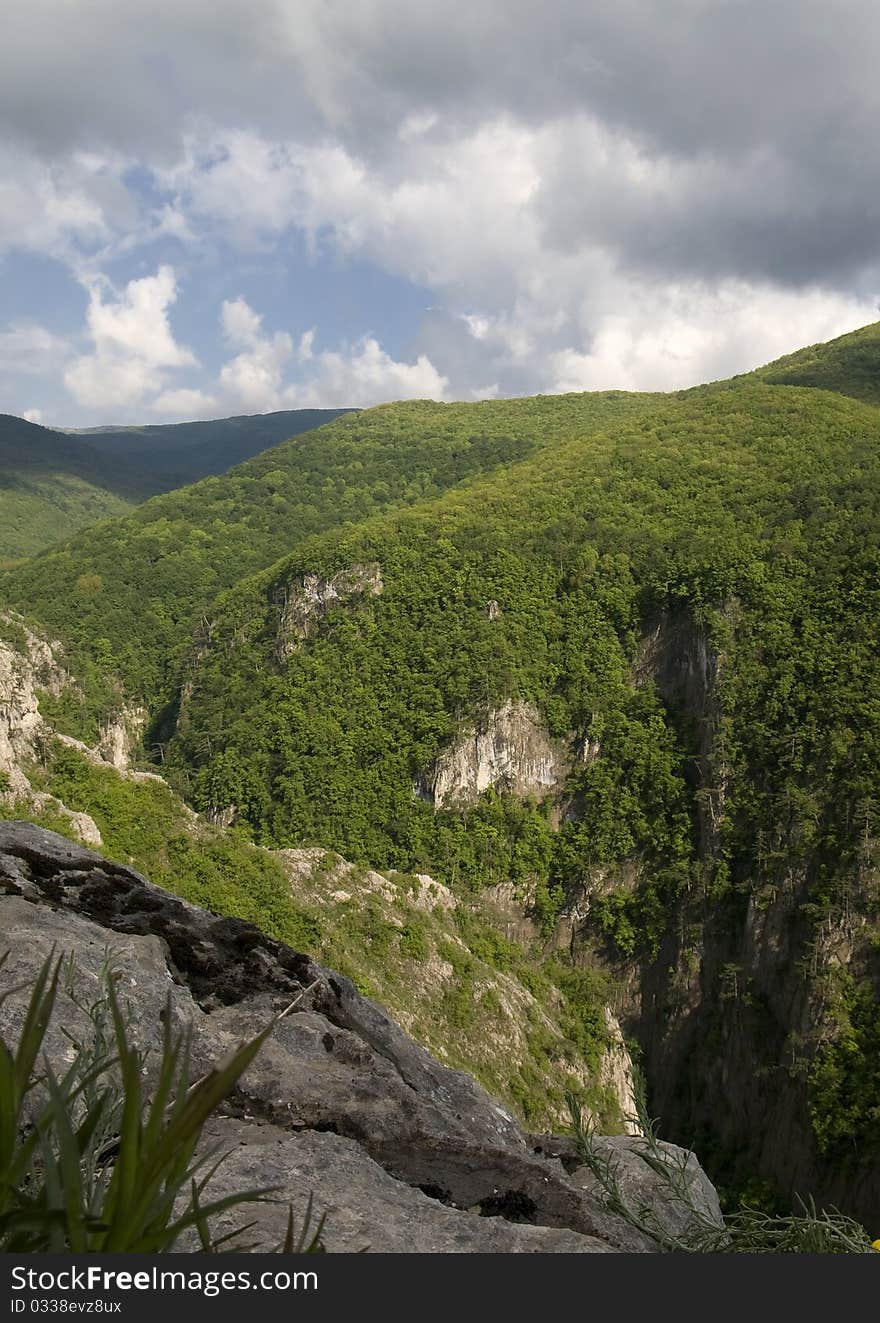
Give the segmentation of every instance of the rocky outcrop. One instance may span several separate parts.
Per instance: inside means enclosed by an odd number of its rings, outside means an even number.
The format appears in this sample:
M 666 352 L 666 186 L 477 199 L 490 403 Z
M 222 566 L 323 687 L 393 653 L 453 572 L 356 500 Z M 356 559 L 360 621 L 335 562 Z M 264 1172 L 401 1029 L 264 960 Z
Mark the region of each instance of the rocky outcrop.
M 48 809 L 66 819 L 81 840 L 88 845 L 100 847 L 102 840 L 99 829 L 89 814 L 70 810 L 56 797 L 33 789 L 24 768 L 27 763 L 38 755 L 42 743 L 54 734 L 39 713 L 39 691 L 44 690 L 57 697 L 72 681 L 56 658 L 56 645 L 52 645 L 34 635 L 18 618 L 5 615 L 1 619 L 17 636 L 15 647 L 0 639 L 0 772 L 3 778 L 0 788 L 0 798 L 13 802 L 25 801 L 38 811 Z
M 118 765 L 105 756 L 102 751 L 103 745 L 90 746 L 80 740 L 46 727 L 47 736 L 70 748 L 75 750 L 94 766 L 115 772 L 122 779 L 134 782 L 152 782 L 167 785 L 163 777 L 156 773 L 131 769 L 127 764 L 128 753 L 124 755 L 123 764 Z M 193 819 L 197 816 L 183 804 L 182 811 Z
M 537 708 L 532 703 L 510 700 L 499 708 L 490 710 L 473 728 L 465 731 L 440 754 L 433 766 L 418 783 L 416 791 L 439 808 L 472 805 L 486 790 L 495 789 L 522 799 L 533 797 L 540 799 L 558 792 L 571 769 L 574 755 L 564 742 L 552 739 Z
M 22 762 L 34 756 L 41 738 L 46 732 L 46 726 L 39 712 L 38 690 L 43 688 L 57 697 L 71 681 L 56 658 L 53 646 L 35 635 L 16 617 L 3 615 L 0 620 L 16 634 L 16 647 L 0 638 L 0 767 L 8 776 L 12 790 L 26 792 L 31 787 L 20 767 Z
M 618 1101 L 625 1133 L 629 1135 L 641 1134 L 635 1091 L 634 1068 L 631 1054 L 627 1045 L 618 1020 L 610 1008 L 605 1007 L 605 1016 L 608 1035 L 608 1045 L 602 1057 L 599 1070 L 599 1083 Z
M 354 597 L 377 596 L 384 590 L 381 569 L 378 563 L 354 565 L 329 578 L 324 578 L 315 573 L 305 574 L 302 579 L 278 589 L 281 614 L 278 630 L 276 652 L 280 661 L 297 650 L 313 633 L 319 622 L 342 603 Z
M 0 784 L 0 795 L 14 802 L 23 801 L 36 811 L 48 810 L 66 819 L 84 844 L 98 848 L 103 844 L 98 826 L 89 814 L 71 810 L 57 797 L 34 789 L 25 770 L 28 764 L 39 759 L 49 742 L 55 740 L 77 750 L 94 765 L 109 769 L 130 780 L 163 780 L 154 773 L 130 770 L 130 757 L 145 722 L 144 709 L 122 707 L 117 715 L 105 719 L 95 748 L 56 730 L 40 713 L 40 693 L 47 693 L 57 698 L 76 685 L 58 658 L 62 645 L 37 637 L 15 615 L 2 614 L 0 620 L 15 635 L 15 645 L 0 638 L 0 773 L 4 774 L 5 793 Z
M 147 712 L 144 707 L 137 705 L 123 705 L 119 712 L 107 717 L 101 725 L 96 750 L 103 760 L 111 765 L 118 771 L 124 772 L 130 769 L 133 753 L 139 742 L 147 722 Z
M 621 1136 L 593 1136 L 591 1142 L 597 1164 L 585 1165 L 572 1138 L 556 1136 L 534 1136 L 533 1142 L 535 1149 L 561 1161 L 575 1186 L 600 1196 L 604 1191 L 594 1166 L 603 1165 L 610 1169 L 621 1201 L 633 1211 L 644 1216 L 645 1222 L 674 1240 L 686 1241 L 693 1229 L 695 1218 L 702 1221 L 704 1229 L 724 1225 L 718 1195 L 693 1153 L 672 1144 L 653 1142 L 641 1134 Z
M 330 1250 L 561 1252 L 652 1251 L 658 1245 L 617 1217 L 547 1147 L 524 1134 L 510 1113 L 463 1073 L 445 1068 L 406 1035 L 378 1005 L 359 995 L 349 981 L 240 920 L 223 918 L 180 901 L 124 866 L 25 822 L 0 823 L 0 947 L 10 952 L 2 976 L 6 998 L 0 1004 L 0 1034 L 14 1042 L 33 975 L 51 951 L 70 953 L 72 971 L 45 1041 L 49 1060 L 57 1069 L 71 1058 L 71 1041 L 90 1032 L 88 1009 L 101 994 L 102 978 L 110 967 L 139 1049 L 159 1048 L 165 1018 L 192 1031 L 191 1069 L 195 1077 L 290 1007 L 215 1119 L 205 1139 L 221 1141 L 231 1154 L 217 1178 L 225 1190 L 258 1184 L 280 1185 L 277 1203 L 246 1210 L 264 1246 L 283 1240 L 289 1201 L 300 1211 L 311 1192 L 316 1215 L 327 1214 L 325 1239 Z M 237 1215 L 231 1211 L 218 1231 L 227 1229 Z M 644 1198 L 652 1198 L 645 1169 Z
M 282 864 L 295 886 L 297 895 L 318 898 L 323 890 L 316 885 L 316 878 L 323 874 L 330 886 L 329 899 L 344 904 L 354 899 L 361 901 L 366 897 L 373 897 L 394 907 L 404 900 L 416 910 L 430 912 L 436 909 L 447 912 L 457 908 L 457 900 L 449 888 L 426 874 L 406 875 L 404 883 L 397 877 L 369 869 L 357 868 L 341 857 L 318 847 L 303 847 L 277 850 L 271 852 Z
M 632 1129 L 626 1118 L 635 1114 L 631 1058 L 615 1016 L 605 1007 L 604 1033 L 597 1027 L 596 1036 L 605 1046 L 587 1063 L 570 1042 L 569 1002 L 551 981 L 533 987 L 514 961 L 504 969 L 492 960 L 491 936 L 498 932 L 521 945 L 527 968 L 536 968 L 540 930 L 522 911 L 529 901 L 510 884 L 493 888 L 463 902 L 445 885 L 425 874 L 384 873 L 355 865 L 319 847 L 273 851 L 287 875 L 296 905 L 324 933 L 337 935 L 336 952 L 357 985 L 386 1006 L 395 1021 L 445 1063 L 454 1055 L 456 1064 L 474 1073 L 487 1088 L 523 1108 L 536 1124 L 550 1127 L 568 1122 L 565 1094 L 572 1089 L 582 1095 L 585 1115 L 595 1127 Z M 465 978 L 472 1013 L 463 1013 L 458 994 Z M 366 924 L 370 934 L 358 943 L 351 940 L 352 928 Z

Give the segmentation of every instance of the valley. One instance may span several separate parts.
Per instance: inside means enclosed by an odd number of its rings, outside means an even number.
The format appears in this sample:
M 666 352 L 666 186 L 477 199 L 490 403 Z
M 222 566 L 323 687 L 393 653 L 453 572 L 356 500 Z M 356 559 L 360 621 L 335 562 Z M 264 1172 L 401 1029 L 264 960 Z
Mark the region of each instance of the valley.
M 0 574 L 0 811 L 85 841 L 190 902 L 245 920 L 347 975 L 447 1064 L 472 1073 L 534 1130 L 565 1125 L 565 1093 L 573 1091 L 604 1130 L 625 1129 L 640 1077 L 664 1138 L 694 1148 L 724 1195 L 787 1204 L 807 1195 L 870 1223 L 879 1217 L 880 951 L 880 720 L 876 623 L 880 609 L 880 333 L 870 327 L 741 377 L 662 395 L 613 391 L 455 404 L 409 401 L 347 414 L 73 536 Z

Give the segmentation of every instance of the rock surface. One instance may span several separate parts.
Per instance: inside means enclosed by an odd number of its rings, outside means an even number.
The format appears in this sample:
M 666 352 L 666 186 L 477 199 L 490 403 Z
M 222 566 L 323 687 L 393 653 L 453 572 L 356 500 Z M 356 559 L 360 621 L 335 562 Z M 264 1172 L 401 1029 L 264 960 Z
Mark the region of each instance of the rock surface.
M 19 640 L 17 648 L 0 639 L 0 769 L 6 773 L 11 789 L 17 793 L 29 793 L 30 786 L 19 765 L 24 759 L 33 756 L 37 743 L 44 731 L 44 723 L 39 713 L 38 689 L 44 689 L 57 696 L 70 680 L 58 663 L 51 645 L 31 633 L 18 618 L 7 613 L 1 613 L 0 623 L 18 634 Z
M 192 1026 L 192 1071 L 196 1077 L 294 1001 L 291 1013 L 279 1024 L 210 1127 L 208 1137 L 231 1151 L 216 1177 L 216 1193 L 252 1185 L 278 1184 L 277 1201 L 257 1208 L 255 1235 L 262 1246 L 282 1241 L 290 1201 L 301 1214 L 311 1192 L 316 1216 L 327 1213 L 325 1239 L 328 1249 L 423 1252 L 585 1252 L 652 1251 L 657 1244 L 605 1209 L 595 1190 L 546 1146 L 525 1136 L 513 1117 L 469 1076 L 444 1067 L 405 1034 L 378 1005 L 359 995 L 349 981 L 240 920 L 219 917 L 172 897 L 135 872 L 26 822 L 0 823 L 0 949 L 10 953 L 0 981 L 13 991 L 0 1005 L 0 1035 L 14 1043 L 22 1019 L 28 986 L 51 949 L 72 955 L 69 978 L 46 1039 L 48 1058 L 61 1067 L 92 1023 L 87 1011 L 101 996 L 102 979 L 109 968 L 131 1017 L 133 1038 L 142 1051 L 158 1050 L 167 1014 L 175 1027 Z M 666 1217 L 647 1170 L 638 1191 Z M 235 1213 L 230 1211 L 219 1231 L 233 1225 Z
M 281 661 L 297 650 L 314 631 L 320 621 L 345 601 L 353 597 L 380 596 L 383 590 L 381 569 L 377 562 L 356 564 L 326 580 L 316 573 L 305 574 L 301 579 L 280 589 L 281 615 L 278 631 L 277 655 Z
M 3 775 L 0 798 L 24 802 L 36 811 L 48 810 L 65 818 L 84 845 L 100 848 L 103 844 L 99 828 L 90 814 L 71 810 L 54 795 L 33 789 L 26 770 L 31 762 L 40 758 L 42 747 L 56 740 L 74 749 L 94 765 L 116 771 L 120 776 L 133 781 L 162 781 L 154 773 L 131 770 L 129 760 L 146 716 L 144 709 L 123 707 L 115 716 L 107 717 L 95 748 L 54 729 L 40 713 L 40 694 L 47 693 L 56 699 L 69 689 L 77 693 L 77 687 L 59 660 L 62 645 L 37 637 L 15 613 L 0 612 L 0 625 L 17 637 L 14 645 L 0 638 L 0 771 Z
M 531 703 L 509 701 L 499 708 L 490 710 L 473 729 L 464 732 L 442 752 L 417 789 L 438 808 L 473 803 L 488 789 L 495 788 L 521 798 L 532 796 L 543 798 L 559 790 L 570 770 L 571 756 L 564 743 L 552 740 L 537 708 Z
M 102 839 L 97 825 L 88 814 L 70 810 L 54 796 L 33 790 L 23 766 L 37 755 L 41 742 L 50 738 L 54 734 L 39 713 L 39 694 L 42 689 L 56 697 L 72 682 L 54 655 L 59 644 L 51 644 L 33 634 L 19 618 L 9 613 L 0 613 L 0 624 L 18 635 L 17 647 L 0 639 L 0 772 L 3 778 L 0 788 L 0 799 L 28 801 L 36 810 L 49 809 L 66 818 L 75 832 L 86 844 L 101 847 Z

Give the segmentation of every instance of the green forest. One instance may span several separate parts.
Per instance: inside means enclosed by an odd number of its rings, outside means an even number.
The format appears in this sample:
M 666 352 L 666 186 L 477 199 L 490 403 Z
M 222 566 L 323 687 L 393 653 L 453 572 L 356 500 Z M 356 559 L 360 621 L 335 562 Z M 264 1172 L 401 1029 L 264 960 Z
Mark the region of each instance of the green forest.
M 104 519 L 119 516 L 150 497 L 218 473 L 298 433 L 313 429 L 346 411 L 304 409 L 202 422 L 122 428 L 105 427 L 83 432 L 65 432 L 41 426 L 11 415 L 0 414 L 0 564 L 35 554 Z
M 57 728 L 90 740 L 107 711 L 133 701 L 149 711 L 141 752 L 197 812 L 232 819 L 238 848 L 316 846 L 364 866 L 432 875 L 475 905 L 487 888 L 512 884 L 552 952 L 560 923 L 577 910 L 569 966 L 628 986 L 634 1035 L 646 1049 L 659 1021 L 645 989 L 656 987 L 672 1033 L 683 988 L 699 984 L 707 1055 L 716 1063 L 748 1037 L 780 1057 L 758 1062 L 755 1089 L 803 1108 L 805 1142 L 817 1181 L 874 1160 L 878 1151 L 880 935 L 877 815 L 880 810 L 880 327 L 872 327 L 736 379 L 661 396 L 612 392 L 446 405 L 417 400 L 365 410 L 288 441 L 224 474 L 156 498 L 2 574 L 1 600 L 61 644 L 77 685 L 44 706 Z M 440 758 L 508 702 L 533 704 L 555 746 L 567 752 L 566 774 L 547 794 L 512 795 L 501 782 L 461 805 L 436 805 L 425 789 Z M 787 989 L 775 1005 L 748 942 L 776 914 Z M 739 1143 L 741 1172 L 761 1166 L 709 1085 L 719 1116 L 715 1130 L 702 1118 L 722 1169 Z M 72 763 L 47 762 L 47 788 L 89 812 L 97 794 Z M 377 591 L 328 592 L 358 567 L 375 567 Z M 326 597 L 305 628 L 291 626 L 310 584 Z M 200 867 L 189 857 L 169 883 L 190 896 Z M 786 1018 L 785 999 L 811 1006 L 812 1031 Z M 668 1092 L 674 1115 L 687 1116 L 686 1085 Z M 215 872 L 204 896 L 229 903 Z M 784 1184 L 784 1159 L 758 1173 Z
M 572 433 L 589 435 L 607 416 L 629 416 L 652 398 L 613 393 L 597 396 L 568 396 L 462 405 L 415 402 L 379 407 L 294 438 L 223 474 L 152 499 L 123 519 L 110 521 L 13 569 L 0 580 L 2 598 L 64 641 L 75 667 L 83 673 L 93 666 L 86 694 L 96 701 L 79 720 L 84 732 L 108 698 L 101 678 L 119 677 L 129 698 L 146 701 L 154 712 L 173 699 L 181 662 L 200 618 L 220 592 L 275 561 L 312 534 L 362 521 L 383 508 L 423 503 L 473 475 L 492 471 Z

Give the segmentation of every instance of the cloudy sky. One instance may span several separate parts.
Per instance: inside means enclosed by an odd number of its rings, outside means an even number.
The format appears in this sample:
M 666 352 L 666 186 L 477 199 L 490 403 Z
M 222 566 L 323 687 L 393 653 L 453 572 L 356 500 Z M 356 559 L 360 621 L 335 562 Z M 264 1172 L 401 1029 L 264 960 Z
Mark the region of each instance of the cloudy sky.
M 415 0 L 30 0 L 7 12 L 0 51 L 0 409 L 56 425 L 167 421 L 308 406 L 356 405 L 409 396 L 445 399 L 606 388 L 671 388 L 725 376 L 880 317 L 880 6 L 872 0 L 474 0 L 465 6 Z

